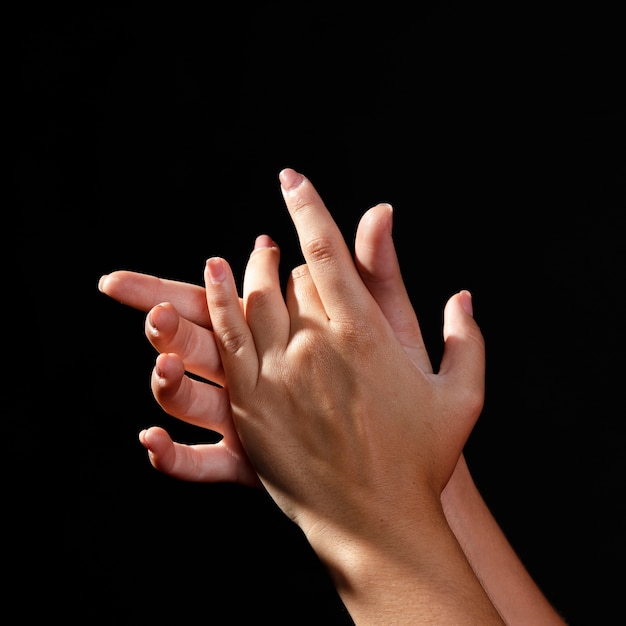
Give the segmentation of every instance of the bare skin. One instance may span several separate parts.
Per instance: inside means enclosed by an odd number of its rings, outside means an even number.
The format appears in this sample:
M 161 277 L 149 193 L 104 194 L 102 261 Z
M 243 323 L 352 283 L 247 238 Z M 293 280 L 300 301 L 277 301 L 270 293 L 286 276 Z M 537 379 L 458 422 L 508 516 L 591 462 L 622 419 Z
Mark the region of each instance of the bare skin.
M 445 623 L 478 614 L 476 623 L 502 623 L 482 588 L 509 624 L 564 624 L 526 573 L 482 502 L 462 457 L 462 447 L 483 405 L 484 344 L 472 317 L 469 293 L 455 294 L 447 304 L 444 327 L 445 353 L 439 373 L 435 376 L 399 272 L 391 238 L 391 210 L 383 204 L 368 211 L 358 227 L 354 263 L 323 205 L 308 181 L 302 179 L 295 192 L 284 193 L 303 244 L 307 265 L 296 269 L 285 303 L 277 284 L 278 248 L 267 238 L 259 238 L 246 275 L 243 301 L 238 297 L 227 265 L 221 258 L 208 261 L 207 270 L 219 270 L 218 278 L 208 274 L 206 301 L 202 288 L 122 271 L 101 280 L 102 291 L 143 311 L 166 299 L 172 303 L 152 308 L 146 327 L 148 337 L 160 354 L 153 378 L 153 394 L 168 413 L 225 434 L 221 443 L 209 446 L 183 446 L 172 441 L 164 430 L 154 426 L 140 435 L 154 465 L 162 471 L 186 480 L 227 480 L 264 486 L 295 522 L 299 523 L 326 564 L 357 623 L 367 623 L 376 615 L 387 623 Z M 320 427 L 293 430 L 294 420 L 276 420 L 277 406 L 279 415 L 302 414 L 296 425 L 312 420 Z M 185 376 L 185 369 L 227 386 L 225 390 L 205 385 Z M 311 384 L 310 405 L 287 392 Z M 320 254 L 309 241 L 326 241 L 328 254 Z M 304 459 L 284 452 L 301 448 L 305 441 Z M 381 578 L 370 582 L 367 571 L 381 571 Z M 347 393 L 329 396 L 327 390 L 343 389 Z M 338 517 L 334 508 L 340 502 L 345 513 Z M 497 558 L 482 556 L 487 545 Z M 321 357 L 326 365 L 319 372 L 314 368 Z M 483 540 L 499 532 L 496 542 Z M 337 545 L 346 547 L 337 560 Z M 419 533 L 429 541 L 415 543 Z M 267 386 L 257 386 L 267 373 Z M 416 416 L 415 406 L 428 406 Z M 310 380 L 311 371 L 318 372 L 313 385 Z M 344 443 L 328 447 L 328 440 Z M 450 580 L 462 582 L 450 589 Z M 339 405 L 344 409 L 330 418 Z

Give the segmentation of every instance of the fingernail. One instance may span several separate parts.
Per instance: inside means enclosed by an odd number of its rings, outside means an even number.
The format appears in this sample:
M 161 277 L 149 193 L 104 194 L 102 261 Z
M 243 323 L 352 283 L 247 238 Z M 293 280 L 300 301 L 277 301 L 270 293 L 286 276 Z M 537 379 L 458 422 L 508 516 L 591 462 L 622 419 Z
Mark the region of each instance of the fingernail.
M 388 232 L 392 233 L 393 225 L 393 207 L 391 204 L 387 203 L 381 203 L 382 205 L 388 208 L 388 219 L 387 224 Z
M 158 336 L 158 329 L 154 321 L 152 314 L 153 309 L 148 313 L 147 317 L 150 333 L 154 336 Z
M 206 267 L 209 278 L 211 283 L 216 284 L 223 282 L 226 276 L 226 273 L 224 268 L 222 259 L 217 257 L 213 257 L 206 261 Z
M 272 238 L 267 235 L 260 235 L 255 239 L 254 250 L 269 248 L 273 248 L 277 246 L 276 245 Z
M 104 283 L 105 283 L 108 276 L 109 275 L 105 274 L 101 276 L 98 282 L 98 287 L 99 291 L 103 292 Z
M 284 168 L 279 174 L 279 178 L 282 187 L 284 191 L 289 191 L 295 188 L 303 182 L 304 176 L 296 171 L 290 168 Z
M 146 438 L 147 429 L 143 429 L 139 434 L 138 437 L 139 441 L 143 447 L 147 450 L 151 458 L 153 453 L 151 448 Z
M 465 312 L 471 316 L 473 316 L 473 306 L 472 297 L 471 293 L 467 290 L 462 290 L 459 295 L 460 295 L 460 301 L 461 305 Z

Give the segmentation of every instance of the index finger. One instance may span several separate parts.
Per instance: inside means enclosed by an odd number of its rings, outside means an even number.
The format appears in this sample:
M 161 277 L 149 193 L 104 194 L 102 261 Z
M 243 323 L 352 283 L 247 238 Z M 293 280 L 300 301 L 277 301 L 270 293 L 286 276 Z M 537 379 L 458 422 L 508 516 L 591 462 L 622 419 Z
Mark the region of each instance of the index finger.
M 339 228 L 312 184 L 306 177 L 290 168 L 285 168 L 279 174 L 283 196 L 298 234 L 301 249 L 322 302 L 329 318 L 340 316 L 353 309 L 353 304 L 365 295 L 370 296 L 359 275 L 350 252 Z
M 158 277 L 142 273 L 125 270 L 117 270 L 100 278 L 98 285 L 99 290 L 115 300 L 133 308 L 147 312 L 153 307 L 163 302 L 168 302 L 174 305 L 179 314 L 186 319 L 207 329 L 212 329 L 212 324 L 207 306 L 205 290 L 203 286 Z

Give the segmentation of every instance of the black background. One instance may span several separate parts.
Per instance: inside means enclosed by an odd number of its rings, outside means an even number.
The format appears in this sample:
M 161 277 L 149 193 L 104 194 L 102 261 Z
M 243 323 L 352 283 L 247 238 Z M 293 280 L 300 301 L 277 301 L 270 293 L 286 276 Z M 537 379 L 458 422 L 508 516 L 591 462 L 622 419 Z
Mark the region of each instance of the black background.
M 302 535 L 263 494 L 233 485 L 200 485 L 177 482 L 151 469 L 136 433 L 149 424 L 164 424 L 178 439 L 191 441 L 199 435 L 161 412 L 148 390 L 155 353 L 143 333 L 144 314 L 107 299 L 96 287 L 99 275 L 121 268 L 201 284 L 205 258 L 223 254 L 240 277 L 255 236 L 266 231 L 281 244 L 284 271 L 300 262 L 296 239 L 278 188 L 277 173 L 288 165 L 312 179 L 351 244 L 359 215 L 380 200 L 395 205 L 394 234 L 406 282 L 436 363 L 441 355 L 441 317 L 444 300 L 461 287 L 473 291 L 476 317 L 487 340 L 487 401 L 466 453 L 483 495 L 533 576 L 571 625 L 610 623 L 622 610 L 624 547 L 623 461 L 624 175 L 623 36 L 612 4 L 486 4 L 434 2 L 418 5 L 380 6 L 264 3 L 198 10 L 181 5 L 89 4 L 70 10 L 51 5 L 19 15 L 16 177 L 15 221 L 4 232 L 8 252 L 5 310 L 9 380 L 5 390 L 6 494 L 10 499 L 10 573 L 22 613 L 99 624 L 185 623 L 199 617 L 206 623 L 349 624 L 350 620 Z

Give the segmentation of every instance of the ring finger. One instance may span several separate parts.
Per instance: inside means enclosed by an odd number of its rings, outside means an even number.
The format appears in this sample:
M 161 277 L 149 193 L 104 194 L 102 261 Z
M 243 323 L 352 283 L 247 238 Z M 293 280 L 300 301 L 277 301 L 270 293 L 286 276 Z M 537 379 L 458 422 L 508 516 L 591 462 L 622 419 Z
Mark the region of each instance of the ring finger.
M 224 381 L 223 369 L 220 356 L 215 341 L 213 332 L 191 322 L 179 315 L 175 307 L 170 303 L 165 302 L 157 305 L 150 310 L 146 317 L 145 328 L 145 334 L 152 345 L 160 353 L 175 353 L 181 357 L 184 363 L 184 369 L 189 372 L 213 382 L 222 385 Z

